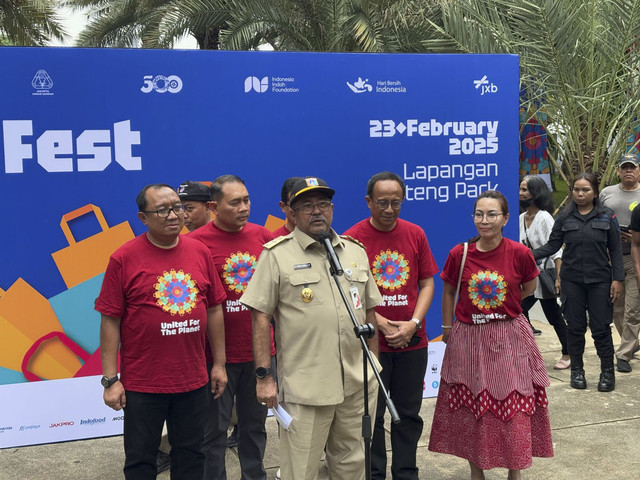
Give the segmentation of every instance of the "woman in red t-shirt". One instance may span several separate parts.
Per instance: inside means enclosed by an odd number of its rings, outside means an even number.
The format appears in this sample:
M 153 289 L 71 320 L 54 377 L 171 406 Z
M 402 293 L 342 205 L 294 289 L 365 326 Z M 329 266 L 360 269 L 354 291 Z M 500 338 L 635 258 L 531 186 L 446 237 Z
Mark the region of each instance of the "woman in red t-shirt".
M 521 470 L 531 465 L 533 456 L 550 458 L 553 454 L 545 388 L 550 384 L 545 365 L 521 306 L 521 298 L 531 295 L 535 289 L 538 272 L 535 262 L 528 248 L 502 236 L 502 230 L 509 218 L 507 201 L 499 191 L 486 191 L 479 195 L 475 203 L 473 217 L 479 235 L 470 240 L 463 267 L 460 293 L 456 290 L 465 245 L 458 245 L 451 250 L 441 275 L 444 282 L 442 306 L 443 312 L 443 339 L 447 344 L 442 367 L 442 375 L 429 444 L 429 450 L 458 456 L 469 460 L 472 480 L 484 478 L 484 470 L 499 467 L 510 469 L 508 479 L 519 480 Z M 459 302 L 455 304 L 455 293 L 459 293 Z M 457 322 L 453 323 L 454 307 Z

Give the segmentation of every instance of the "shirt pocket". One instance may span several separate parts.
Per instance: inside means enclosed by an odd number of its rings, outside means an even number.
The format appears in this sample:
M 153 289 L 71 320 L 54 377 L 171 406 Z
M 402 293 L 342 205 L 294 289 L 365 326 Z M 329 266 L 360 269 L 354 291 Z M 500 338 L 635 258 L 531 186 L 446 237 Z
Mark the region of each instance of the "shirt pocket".
M 298 272 L 290 274 L 289 281 L 293 294 L 293 302 L 298 306 L 309 307 L 324 304 L 324 297 L 320 283 L 321 277 L 319 273 L 311 271 L 307 271 L 305 272 Z
M 573 222 L 564 222 L 562 226 L 562 230 L 564 237 L 564 243 L 582 243 L 582 236 L 579 222 L 571 221 Z
M 356 269 L 351 271 L 351 274 L 350 279 L 352 282 L 363 283 L 363 284 L 367 282 L 370 274 L 370 271 L 367 269 Z
M 369 306 L 365 303 L 367 302 L 366 291 L 367 284 L 370 274 L 369 268 L 354 268 L 352 269 L 345 269 L 345 273 L 341 281 L 344 289 L 346 283 L 347 296 L 350 300 L 352 307 L 358 310 L 362 309 L 364 312 Z M 357 297 L 354 295 L 353 288 L 357 289 Z
M 598 242 L 603 243 L 607 243 L 608 239 L 608 234 L 611 227 L 610 223 L 608 221 L 598 220 L 594 220 L 592 223 L 592 228 L 594 235 L 594 239 Z

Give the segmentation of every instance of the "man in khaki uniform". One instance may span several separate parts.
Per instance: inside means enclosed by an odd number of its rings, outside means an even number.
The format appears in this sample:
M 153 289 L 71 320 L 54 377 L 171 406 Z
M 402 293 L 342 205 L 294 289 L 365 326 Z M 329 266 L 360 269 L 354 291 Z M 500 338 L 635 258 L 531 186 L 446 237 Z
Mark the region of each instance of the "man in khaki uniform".
M 347 237 L 340 237 L 330 228 L 333 211 L 332 197 L 335 192 L 320 178 L 306 178 L 297 182 L 292 189 L 290 204 L 295 213 L 296 227 L 292 236 L 279 238 L 266 244 L 252 279 L 240 301 L 252 310 L 254 356 L 256 367 L 258 400 L 273 408 L 278 402 L 293 418 L 289 431 L 282 431 L 280 456 L 283 480 L 317 479 L 318 466 L 325 443 L 330 478 L 356 480 L 365 478 L 364 443 L 361 437 L 361 418 L 364 410 L 363 399 L 362 348 L 353 331 L 353 326 L 332 277 L 324 248 L 317 240 L 319 234 L 329 230 L 332 234 L 332 244 L 346 273 L 338 278 L 359 323 L 376 324 L 374 307 L 380 303 L 381 297 L 368 267 L 368 261 L 363 245 Z M 270 368 L 270 321 L 272 314 L 276 323 L 278 386 L 274 382 Z M 374 417 L 378 384 L 369 368 L 369 410 Z M 377 335 L 368 341 L 372 351 L 377 355 L 378 343 Z

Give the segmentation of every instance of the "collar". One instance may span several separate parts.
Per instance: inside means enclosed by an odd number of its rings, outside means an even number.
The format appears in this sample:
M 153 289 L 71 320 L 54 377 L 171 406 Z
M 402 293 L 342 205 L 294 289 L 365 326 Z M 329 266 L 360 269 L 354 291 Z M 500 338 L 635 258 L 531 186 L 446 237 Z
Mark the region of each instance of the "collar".
M 301 247 L 305 250 L 312 245 L 321 245 L 316 240 L 300 230 L 296 227 L 293 233 L 295 239 L 297 240 Z M 331 230 L 332 237 L 331 242 L 334 247 L 343 247 L 343 241 L 332 228 Z

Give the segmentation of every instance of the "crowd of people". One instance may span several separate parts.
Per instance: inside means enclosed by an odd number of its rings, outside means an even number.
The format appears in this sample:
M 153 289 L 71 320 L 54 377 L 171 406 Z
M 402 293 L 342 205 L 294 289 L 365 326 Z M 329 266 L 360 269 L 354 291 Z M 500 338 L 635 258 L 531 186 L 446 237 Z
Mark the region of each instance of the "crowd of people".
M 364 378 L 362 341 L 353 333 L 353 321 L 370 327 L 367 342 L 384 386 L 397 410 L 399 421 L 390 425 L 391 453 L 390 469 L 393 480 L 418 479 L 417 446 L 424 429 L 420 412 L 428 352 L 425 322 L 439 316 L 430 312 L 438 269 L 422 227 L 399 218 L 406 190 L 401 176 L 383 171 L 369 178 L 364 199 L 371 214 L 339 235 L 332 227 L 335 190 L 318 177 L 291 177 L 283 183 L 279 205 L 287 220 L 275 233 L 249 221 L 251 202 L 245 182 L 235 175 L 222 175 L 209 185 L 188 180 L 175 189 L 163 183 L 145 186 L 137 196 L 138 216 L 148 231 L 120 247 L 110 258 L 96 306 L 101 315 L 101 348 L 105 404 L 116 410 L 124 409 L 124 474 L 127 479 L 156 479 L 158 454 L 164 425 L 170 450 L 171 477 L 175 479 L 226 479 L 225 452 L 229 427 L 235 423 L 242 480 L 265 480 L 266 415 L 269 408 L 281 407 L 293 417 L 289 428 L 280 428 L 280 467 L 277 477 L 287 480 L 316 479 L 321 459 L 325 457 L 330 479 L 365 479 L 366 437 L 365 401 L 371 418 L 370 478 L 386 479 L 385 413 L 388 402 L 371 369 Z M 552 195 L 543 179 L 529 175 L 520 182 L 519 242 L 503 237 L 503 229 L 510 219 L 505 195 L 492 189 L 478 194 L 471 214 L 478 235 L 451 248 L 442 272 L 442 338 L 446 346 L 428 450 L 468 459 L 472 479 L 484 479 L 484 469 L 508 468 L 510 480 L 518 480 L 535 457 L 553 457 L 546 392 L 550 381 L 527 314 L 538 300 L 560 343 L 561 356 L 552 368 L 571 369 L 571 388 L 587 388 L 583 359 L 586 329 L 589 325 L 602 366 L 597 390 L 607 392 L 615 389 L 615 370 L 629 373 L 640 330 L 640 214 L 640 158 L 625 154 L 618 163 L 619 184 L 599 190 L 594 174 L 577 174 L 571 186 L 571 200 L 554 221 Z M 545 290 L 537 278 L 551 268 L 557 276 Z M 615 352 L 610 327 L 613 321 L 623 341 Z M 344 268 L 341 276 L 327 259 L 333 250 Z

